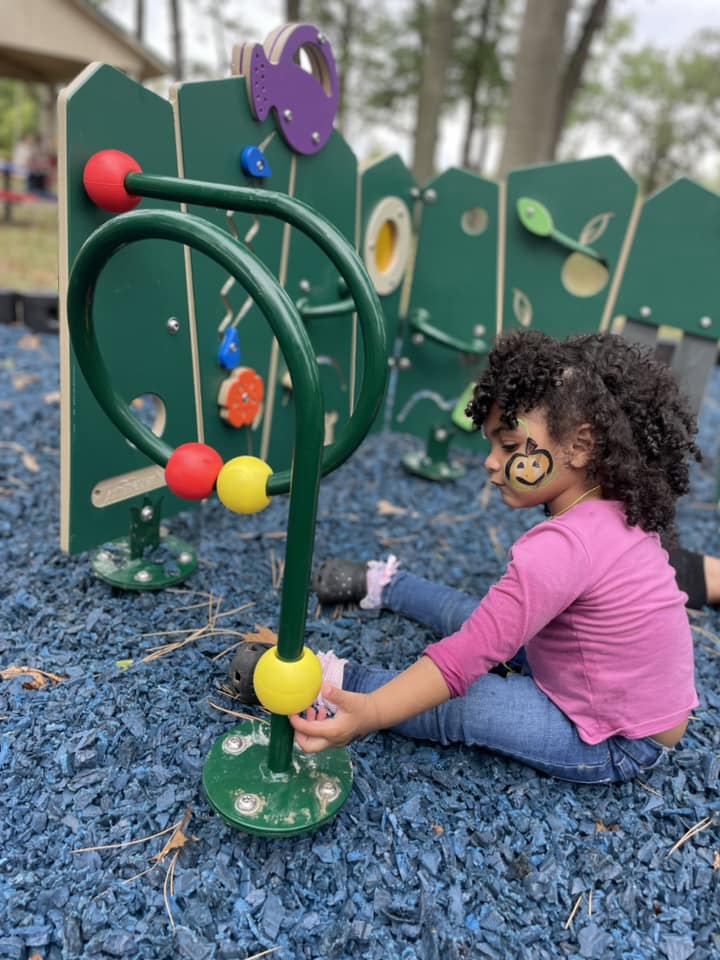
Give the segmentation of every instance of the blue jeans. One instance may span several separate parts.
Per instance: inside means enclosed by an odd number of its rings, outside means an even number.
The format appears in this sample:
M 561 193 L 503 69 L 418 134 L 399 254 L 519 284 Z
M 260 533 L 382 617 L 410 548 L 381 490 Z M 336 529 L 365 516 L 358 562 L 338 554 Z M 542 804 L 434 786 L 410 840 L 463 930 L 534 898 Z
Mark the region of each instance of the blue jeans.
M 462 697 L 452 699 L 395 727 L 391 731 L 413 738 L 448 744 L 458 743 L 480 747 L 507 756 L 557 778 L 580 783 L 604 783 L 630 780 L 654 767 L 667 753 L 667 748 L 648 737 L 636 740 L 615 736 L 593 746 L 580 739 L 576 726 L 535 684 L 522 651 L 520 656 L 510 665 L 521 670 L 503 677 L 492 672 L 478 679 Z M 447 586 L 422 579 L 401 570 L 383 590 L 382 599 L 383 608 L 413 619 L 443 637 L 459 629 L 478 604 L 477 599 Z M 348 661 L 344 670 L 343 688 L 355 692 L 367 693 L 390 681 L 398 671 L 369 668 Z

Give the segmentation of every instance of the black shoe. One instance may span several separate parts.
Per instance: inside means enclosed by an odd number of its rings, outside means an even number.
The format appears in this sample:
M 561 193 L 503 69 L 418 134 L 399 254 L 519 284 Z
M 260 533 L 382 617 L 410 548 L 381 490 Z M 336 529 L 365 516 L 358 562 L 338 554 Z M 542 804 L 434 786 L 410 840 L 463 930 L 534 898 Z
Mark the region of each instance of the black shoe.
M 313 580 L 313 588 L 322 604 L 339 604 L 358 603 L 367 593 L 367 563 L 363 563 L 336 558 L 332 558 L 324 562 L 317 571 Z
M 252 642 L 242 642 L 228 668 L 228 675 L 232 689 L 243 702 L 248 705 L 258 705 L 259 701 L 255 692 L 253 680 L 255 668 L 261 656 L 270 649 L 267 644 Z

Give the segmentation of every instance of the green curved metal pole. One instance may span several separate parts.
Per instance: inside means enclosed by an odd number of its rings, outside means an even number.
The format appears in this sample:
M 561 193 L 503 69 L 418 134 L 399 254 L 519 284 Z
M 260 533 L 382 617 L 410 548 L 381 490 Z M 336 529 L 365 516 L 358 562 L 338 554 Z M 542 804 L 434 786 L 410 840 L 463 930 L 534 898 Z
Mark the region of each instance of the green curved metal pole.
M 387 342 L 382 310 L 376 293 L 356 252 L 337 228 L 308 205 L 285 194 L 265 190 L 209 184 L 205 182 L 140 173 L 126 175 L 124 186 L 129 193 L 146 197 L 269 216 L 286 222 L 309 236 L 334 264 L 347 286 L 359 317 L 364 349 L 364 363 L 359 393 L 352 415 L 342 428 L 335 443 L 326 447 L 323 452 L 322 475 L 329 473 L 346 460 L 364 438 L 373 421 L 383 397 L 387 378 Z M 288 476 L 281 472 L 269 478 L 268 494 L 287 491 Z
M 83 245 L 73 265 L 68 290 L 68 319 L 74 352 L 82 372 L 98 402 L 121 433 L 153 459 L 166 462 L 173 450 L 131 414 L 124 399 L 115 391 L 96 339 L 93 317 L 93 298 L 97 278 L 114 253 L 127 243 L 149 238 L 170 240 L 194 247 L 220 264 L 251 294 L 273 329 L 288 364 L 297 397 L 297 409 L 286 552 L 287 575 L 283 581 L 277 655 L 288 662 L 301 658 L 307 609 L 307 587 L 310 578 L 323 440 L 323 407 L 318 368 L 310 340 L 293 303 L 264 264 L 217 227 L 197 218 L 173 212 L 137 212 L 115 218 L 96 230 Z M 275 773 L 290 770 L 293 732 L 287 717 L 272 715 L 268 765 Z

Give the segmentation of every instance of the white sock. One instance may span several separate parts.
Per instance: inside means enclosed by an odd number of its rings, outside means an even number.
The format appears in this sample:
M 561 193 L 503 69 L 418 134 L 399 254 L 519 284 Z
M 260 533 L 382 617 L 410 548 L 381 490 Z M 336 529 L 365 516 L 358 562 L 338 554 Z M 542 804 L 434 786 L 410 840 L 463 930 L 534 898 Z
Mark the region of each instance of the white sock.
M 317 655 L 322 667 L 323 685 L 327 683 L 339 688 L 342 688 L 345 665 L 348 660 L 337 657 L 332 649 L 325 653 L 318 653 Z M 322 696 L 320 692 L 314 704 L 316 709 L 324 708 L 335 713 L 336 705 Z
M 389 583 L 399 568 L 399 562 L 394 554 L 390 554 L 385 561 L 372 560 L 367 563 L 367 595 L 359 601 L 359 606 L 364 609 L 378 609 L 381 605 L 381 596 L 383 588 Z

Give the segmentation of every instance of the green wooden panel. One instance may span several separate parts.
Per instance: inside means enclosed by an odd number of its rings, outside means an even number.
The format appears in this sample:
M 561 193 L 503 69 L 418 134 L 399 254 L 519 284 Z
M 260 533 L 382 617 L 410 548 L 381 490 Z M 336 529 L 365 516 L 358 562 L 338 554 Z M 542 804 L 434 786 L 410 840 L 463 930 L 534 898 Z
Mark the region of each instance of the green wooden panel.
M 716 340 L 720 338 L 720 196 L 687 179 L 681 179 L 648 199 L 644 204 L 613 314 L 641 321 L 652 326 L 667 325 L 678 328 L 689 334 Z
M 221 80 L 182 84 L 173 91 L 183 175 L 190 179 L 241 186 L 265 187 L 287 193 L 290 176 L 290 152 L 276 132 L 271 119 L 259 124 L 251 113 L 244 78 L 235 77 Z M 192 294 L 196 319 L 199 380 L 204 441 L 216 449 L 225 460 L 241 454 L 262 455 L 262 422 L 239 429 L 229 427 L 219 416 L 218 396 L 222 382 L 230 375 L 218 362 L 222 326 L 228 315 L 239 334 L 241 365 L 253 369 L 261 376 L 266 386 L 273 337 L 267 322 L 240 285 L 236 283 L 215 263 L 193 251 L 191 257 Z M 265 217 L 262 222 L 248 214 L 232 213 L 208 207 L 190 206 L 188 212 L 206 219 L 244 242 L 275 274 L 279 276 L 284 225 L 279 221 Z M 263 181 L 246 177 L 241 168 L 241 153 L 246 146 L 261 146 L 273 174 Z M 281 464 L 272 463 L 275 470 L 287 466 L 287 459 Z
M 326 416 L 326 443 L 331 443 L 351 414 L 357 390 L 357 364 L 360 359 L 357 353 L 361 346 L 353 309 L 329 316 L 309 315 L 305 321 L 318 362 Z M 297 155 L 293 195 L 327 218 L 355 246 L 358 177 L 356 157 L 341 135 L 336 130 L 321 151 L 311 156 Z M 285 286 L 294 302 L 304 301 L 310 310 L 336 305 L 348 299 L 343 283 L 335 267 L 313 242 L 298 230 L 291 233 Z M 286 364 L 280 359 L 278 384 L 275 393 L 269 461 L 290 463 L 287 438 L 292 435 L 294 412 L 291 391 L 282 383 Z
M 505 208 L 506 230 L 503 295 L 503 330 L 531 326 L 557 337 L 596 331 L 601 326 L 637 199 L 637 184 L 612 156 L 529 168 L 512 172 L 507 181 Z M 518 213 L 518 200 L 533 201 L 529 212 L 535 223 L 544 221 L 543 213 L 549 214 L 550 232 L 524 225 Z M 595 252 L 595 257 L 579 251 L 581 245 Z
M 398 155 L 390 155 L 368 166 L 362 171 L 360 183 L 360 205 L 361 237 L 359 250 L 364 263 L 374 281 L 385 315 L 390 353 L 394 356 L 399 329 L 404 284 L 408 271 L 412 270 L 414 239 L 413 216 L 419 190 L 412 174 Z M 371 432 L 378 432 L 383 429 L 385 417 L 382 408 Z
M 291 466 L 294 408 L 284 361 L 274 349 L 269 325 L 241 287 L 228 279 L 212 262 L 192 253 L 192 285 L 198 332 L 198 353 L 205 439 L 225 457 L 250 452 L 267 460 L 276 471 Z M 223 80 L 181 85 L 175 92 L 183 171 L 186 178 L 244 186 L 262 187 L 292 195 L 322 213 L 354 243 L 357 181 L 356 157 L 336 131 L 322 150 L 310 157 L 296 155 L 276 131 L 272 117 L 259 123 L 252 114 L 242 76 Z M 234 213 L 230 220 L 224 211 L 193 207 L 191 211 L 238 235 L 282 281 L 294 301 L 305 300 L 310 307 L 325 306 L 344 298 L 336 269 L 319 249 L 300 232 L 289 230 L 284 248 L 285 225 L 277 220 Z M 232 428 L 219 416 L 217 399 L 221 384 L 228 374 L 217 362 L 221 325 L 229 309 L 238 330 L 243 366 L 249 366 L 263 378 L 266 391 L 263 415 L 250 427 Z M 347 311 L 341 316 L 308 319 L 307 325 L 320 365 L 326 408 L 337 415 L 335 430 L 349 418 L 352 382 L 352 313 Z M 261 180 L 245 176 L 239 159 L 246 146 L 261 146 L 272 175 Z
M 462 169 L 449 169 L 426 186 L 410 297 L 398 365 L 397 383 L 391 429 L 426 438 L 431 427 L 442 424 L 448 426 L 452 410 L 467 387 L 475 378 L 483 362 L 481 357 L 439 343 L 413 329 L 410 322 L 417 311 L 426 311 L 428 323 L 458 341 L 478 348 L 480 338 L 489 346 L 495 333 L 496 315 L 498 222 L 498 185 Z M 454 440 L 475 449 L 482 442 L 479 434 L 461 432 Z
M 120 249 L 100 275 L 96 290 L 94 315 L 99 342 L 115 385 L 128 402 L 153 393 L 161 399 L 167 421 L 162 436 L 173 446 L 196 437 L 196 428 L 183 249 L 161 241 L 142 241 Z M 177 175 L 171 105 L 111 67 L 93 64 L 61 94 L 59 124 L 61 148 L 59 197 L 61 226 L 60 249 L 60 291 L 63 310 L 69 270 L 79 246 L 102 223 L 112 216 L 96 207 L 86 194 L 81 180 L 86 161 L 97 151 L 114 148 L 131 154 L 147 173 Z M 161 495 L 163 515 L 188 508 L 164 487 L 162 473 L 146 474 L 152 464 L 119 434 L 91 395 L 72 355 L 66 322 L 61 324 L 62 448 L 61 520 L 63 548 L 77 553 L 129 533 L 131 508 L 143 505 L 142 491 L 159 483 L 160 489 L 150 494 L 154 499 Z M 176 209 L 176 205 L 145 201 L 140 205 Z M 178 333 L 169 332 L 168 318 L 177 318 Z M 93 490 L 98 502 L 108 502 L 108 506 L 93 506 Z M 146 401 L 144 414 L 154 412 Z

